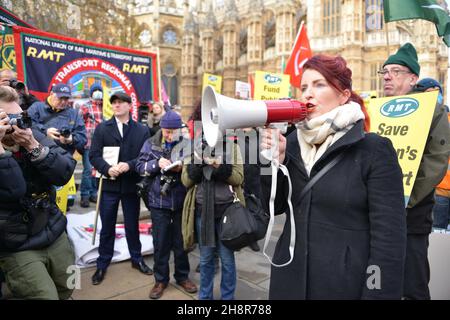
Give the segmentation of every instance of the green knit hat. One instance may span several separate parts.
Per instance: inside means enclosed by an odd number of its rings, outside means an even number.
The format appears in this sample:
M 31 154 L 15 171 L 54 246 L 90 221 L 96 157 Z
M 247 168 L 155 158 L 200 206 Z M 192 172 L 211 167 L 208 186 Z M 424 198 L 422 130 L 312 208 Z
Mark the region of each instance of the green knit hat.
M 411 72 L 419 76 L 420 72 L 420 66 L 418 62 L 417 51 L 411 43 L 407 43 L 400 47 L 397 53 L 390 56 L 383 65 L 383 67 L 390 64 L 397 64 L 405 66 L 409 68 Z

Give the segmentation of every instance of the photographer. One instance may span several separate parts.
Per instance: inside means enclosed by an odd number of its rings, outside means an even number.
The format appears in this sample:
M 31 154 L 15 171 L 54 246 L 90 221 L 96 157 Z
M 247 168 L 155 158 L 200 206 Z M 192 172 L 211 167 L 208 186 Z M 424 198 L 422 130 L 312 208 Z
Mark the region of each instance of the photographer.
M 77 150 L 82 154 L 87 141 L 86 134 L 86 129 L 82 117 L 78 111 L 69 106 L 69 99 L 72 97 L 69 85 L 62 83 L 58 83 L 52 87 L 49 96 L 45 102 L 36 102 L 28 109 L 28 113 L 33 121 L 33 126 L 53 140 L 60 146 L 72 154 Z
M 0 267 L 5 274 L 8 285 L 15 298 L 24 299 L 69 299 L 73 290 L 67 287 L 67 281 L 70 275 L 67 271 L 67 267 L 74 264 L 74 256 L 65 231 L 67 220 L 55 204 L 55 190 L 53 185 L 62 186 L 69 180 L 75 168 L 76 163 L 69 154 L 39 132 L 26 127 L 28 122 L 24 120 L 21 109 L 18 104 L 18 94 L 11 88 L 1 86 L 0 91 L 0 254 Z
M 34 95 L 29 93 L 28 89 L 24 83 L 17 80 L 17 73 L 9 69 L 5 69 L 0 71 L 0 86 L 9 86 L 16 90 L 19 96 L 19 104 L 23 111 L 25 111 L 34 103 L 39 101 Z
M 154 260 L 155 284 L 150 293 L 150 298 L 159 299 L 167 286 L 170 278 L 169 265 L 170 252 L 174 251 L 175 269 L 174 277 L 177 283 L 188 293 L 195 293 L 197 289 L 194 283 L 188 278 L 190 269 L 188 257 L 183 248 L 183 242 L 181 228 L 181 215 L 186 191 L 181 182 L 181 164 L 169 170 L 165 169 L 182 157 L 182 146 L 186 143 L 181 134 L 182 121 L 180 116 L 172 111 L 168 111 L 162 118 L 160 122 L 161 129 L 144 144 L 136 165 L 136 170 L 142 176 L 149 176 L 151 180 L 148 195 L 148 200 L 151 212 L 153 226 L 152 230 L 154 250 Z
M 213 300 L 215 264 L 215 252 L 217 251 L 221 260 L 222 274 L 220 286 L 221 300 L 233 300 L 236 287 L 236 270 L 234 252 L 223 245 L 218 236 L 221 218 L 224 212 L 234 200 L 234 191 L 241 202 L 245 206 L 245 201 L 242 189 L 244 174 L 241 154 L 239 149 L 232 139 L 224 137 L 215 148 L 210 148 L 205 141 L 199 140 L 192 156 L 185 161 L 182 176 L 182 182 L 188 189 L 183 210 L 183 235 L 185 248 L 190 247 L 194 241 L 194 228 L 197 232 L 200 251 L 200 283 L 199 300 Z

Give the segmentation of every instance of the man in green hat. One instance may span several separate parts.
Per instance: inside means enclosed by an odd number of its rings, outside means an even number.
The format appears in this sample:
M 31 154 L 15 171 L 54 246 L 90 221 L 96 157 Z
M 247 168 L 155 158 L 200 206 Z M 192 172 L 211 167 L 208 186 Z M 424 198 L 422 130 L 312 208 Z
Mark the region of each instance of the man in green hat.
M 438 103 L 434 106 L 427 106 L 434 109 L 433 118 L 422 158 L 417 175 L 407 207 L 407 245 L 404 276 L 404 291 L 403 295 L 405 299 L 430 299 L 430 295 L 428 285 L 430 278 L 428 258 L 428 238 L 432 228 L 432 210 L 434 202 L 434 190 L 445 175 L 448 165 L 450 132 L 446 112 L 442 103 Z M 406 43 L 394 54 L 390 56 L 383 65 L 383 69 L 379 72 L 384 81 L 384 96 L 392 96 L 405 95 L 410 93 L 418 80 L 420 71 L 416 50 L 412 44 Z

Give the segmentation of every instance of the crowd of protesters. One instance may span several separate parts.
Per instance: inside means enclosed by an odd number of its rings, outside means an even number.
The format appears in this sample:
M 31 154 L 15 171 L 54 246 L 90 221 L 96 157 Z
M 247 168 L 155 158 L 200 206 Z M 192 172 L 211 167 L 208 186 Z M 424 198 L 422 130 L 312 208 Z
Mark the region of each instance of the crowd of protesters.
M 170 281 L 169 258 L 174 253 L 174 280 L 185 292 L 198 294 L 199 299 L 214 299 L 214 278 L 221 262 L 220 298 L 227 301 L 235 298 L 237 274 L 234 251 L 224 246 L 219 237 L 220 221 L 224 211 L 237 199 L 245 206 L 245 194 L 252 194 L 261 200 L 263 209 L 268 212 L 273 203 L 276 213 L 289 215 L 274 252 L 269 299 L 430 299 L 429 288 L 428 240 L 432 227 L 446 229 L 449 222 L 449 195 L 448 168 L 449 144 L 448 107 L 444 106 L 442 86 L 434 79 L 426 78 L 419 81 L 420 67 L 415 48 L 408 42 L 387 59 L 379 73 L 383 80 L 384 96 L 394 96 L 435 90 L 440 92 L 436 105 L 426 106 L 433 109 L 433 117 L 423 156 L 409 202 L 405 208 L 401 170 L 391 141 L 370 132 L 370 120 L 363 101 L 352 89 L 352 73 L 343 57 L 315 55 L 304 64 L 299 101 L 308 105 L 308 116 L 284 135 L 273 129 L 266 129 L 252 139 L 226 136 L 219 139 L 220 149 L 207 146 L 201 131 L 200 102 L 187 124 L 183 123 L 180 109 L 157 102 L 142 104 L 149 112 L 139 114 L 138 122 L 131 118 L 132 99 L 122 91 L 105 98 L 101 84 L 91 84 L 88 101 L 77 109 L 71 105 L 72 92 L 69 85 L 61 83 L 52 87 L 45 101 L 39 101 L 25 89 L 20 92 L 14 87 L 16 76 L 12 71 L 0 71 L 0 237 L 0 270 L 13 296 L 24 299 L 68 299 L 72 292 L 66 285 L 68 266 L 74 263 L 73 251 L 65 231 L 67 220 L 55 203 L 55 187 L 66 184 L 72 175 L 76 164 L 72 154 L 79 152 L 84 167 L 80 191 L 80 207 L 87 207 L 97 201 L 99 180 L 103 183 L 99 207 L 102 225 L 96 270 L 92 277 L 92 285 L 102 284 L 113 255 L 115 226 L 120 202 L 124 215 L 126 236 L 132 267 L 144 274 L 155 276 L 149 295 L 153 300 L 161 298 Z M 138 225 L 141 201 L 137 186 L 143 177 L 145 186 L 141 195 L 151 214 L 154 255 L 154 267 L 147 266 L 142 256 Z M 252 146 L 256 144 L 256 150 L 270 149 L 276 143 L 280 146 L 274 158 L 290 173 L 290 180 L 279 173 L 276 183 L 276 196 L 272 197 L 273 175 L 261 175 L 262 163 L 250 161 Z M 190 280 L 189 253 L 197 243 L 200 254 L 200 288 Z M 383 285 L 379 288 L 369 288 L 367 269 L 376 265 L 381 271 Z M 118 162 L 112 165 L 103 158 L 104 147 L 117 148 Z M 106 98 L 112 104 L 113 117 L 106 120 L 102 109 Z M 14 117 L 29 119 L 31 125 L 23 127 L 10 120 Z M 258 243 L 251 243 L 251 250 L 260 251 Z M 297 234 L 294 243 L 291 233 Z

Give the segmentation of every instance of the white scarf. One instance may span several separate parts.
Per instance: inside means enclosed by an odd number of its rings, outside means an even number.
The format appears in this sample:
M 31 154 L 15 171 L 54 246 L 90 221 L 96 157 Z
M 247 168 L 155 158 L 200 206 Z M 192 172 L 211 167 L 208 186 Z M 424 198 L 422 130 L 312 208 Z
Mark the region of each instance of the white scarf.
M 301 154 L 308 176 L 313 166 L 320 158 L 330 146 L 347 133 L 354 125 L 358 121 L 365 118 L 363 113 L 359 104 L 353 101 L 337 107 L 327 113 L 312 119 L 303 121 L 297 124 L 297 131 Z

